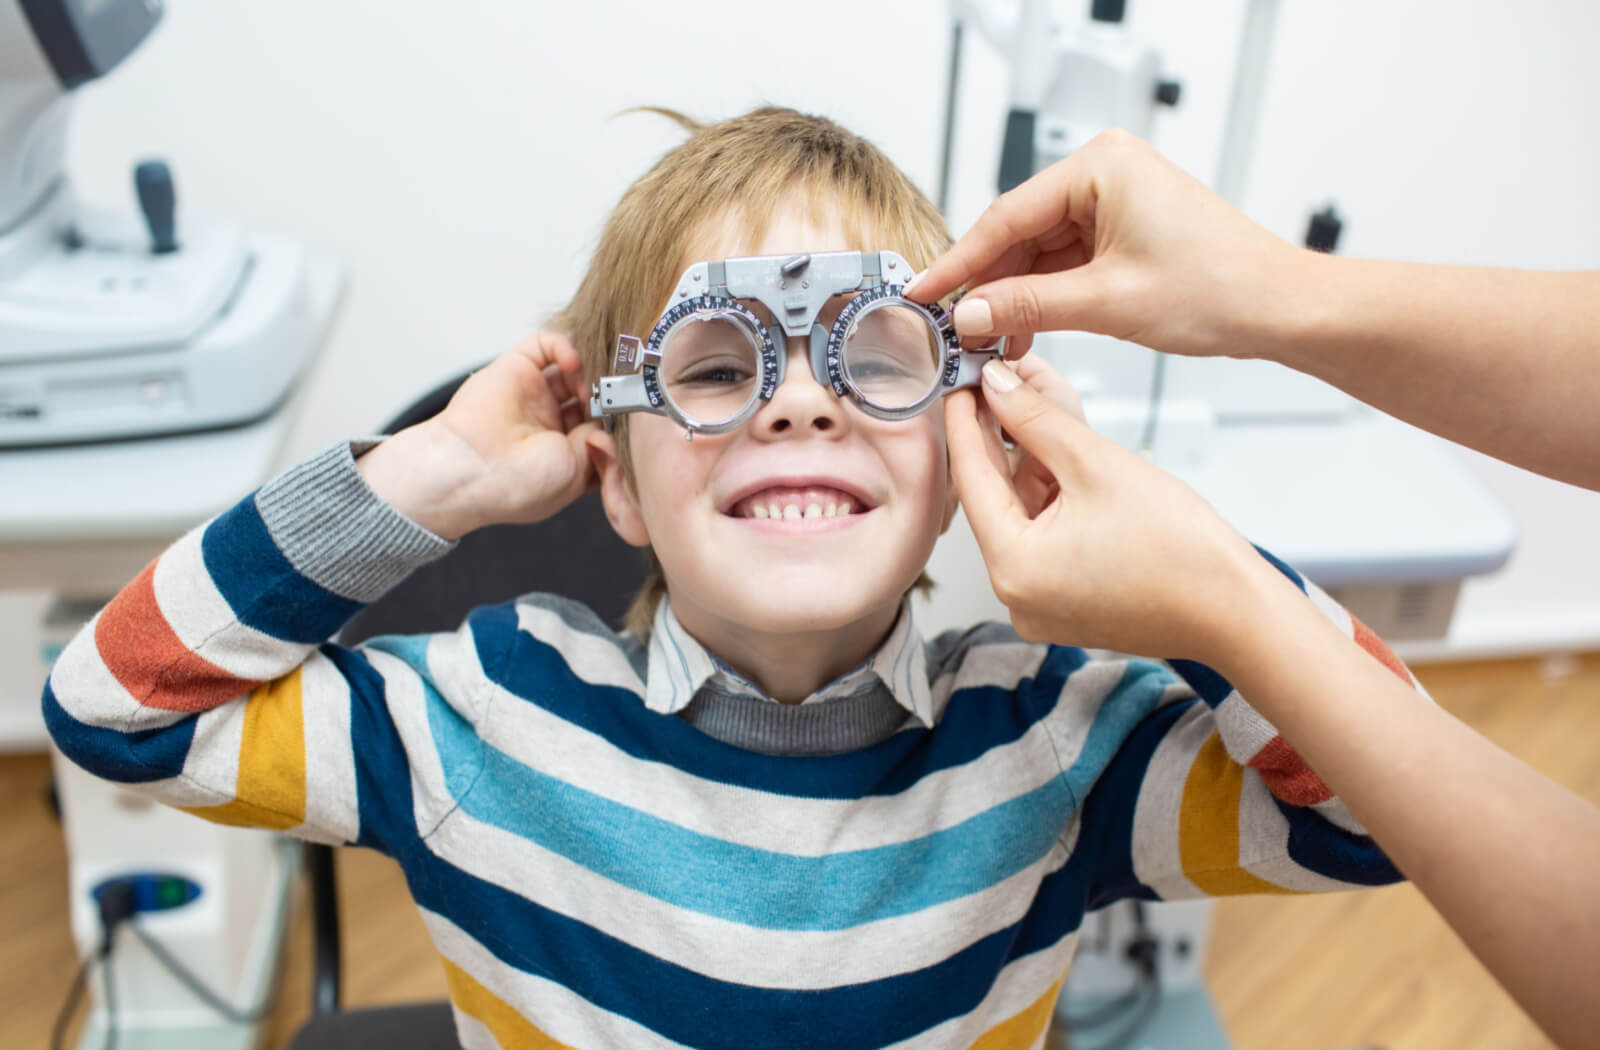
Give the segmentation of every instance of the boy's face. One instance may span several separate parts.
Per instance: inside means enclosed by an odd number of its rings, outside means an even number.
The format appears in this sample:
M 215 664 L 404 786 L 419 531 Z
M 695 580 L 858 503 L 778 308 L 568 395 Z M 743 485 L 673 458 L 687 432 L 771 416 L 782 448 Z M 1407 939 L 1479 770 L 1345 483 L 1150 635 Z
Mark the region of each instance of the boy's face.
M 726 434 L 685 437 L 682 427 L 660 415 L 635 413 L 628 422 L 636 492 L 628 493 L 616 467 L 604 471 L 603 493 L 611 519 L 626 541 L 651 544 L 663 570 L 676 616 L 707 645 L 747 630 L 769 634 L 838 630 L 856 625 L 886 630 L 902 595 L 918 577 L 957 503 L 947 464 L 943 413 L 939 405 L 905 422 L 876 421 L 814 380 L 804 338 L 788 339 L 785 380 L 746 425 Z M 742 256 L 896 246 L 853 244 L 833 218 L 819 225 L 799 203 L 777 209 L 760 244 L 741 234 L 736 219 L 712 223 L 691 247 L 685 262 Z M 846 301 L 842 296 L 825 307 L 819 321 L 830 325 Z

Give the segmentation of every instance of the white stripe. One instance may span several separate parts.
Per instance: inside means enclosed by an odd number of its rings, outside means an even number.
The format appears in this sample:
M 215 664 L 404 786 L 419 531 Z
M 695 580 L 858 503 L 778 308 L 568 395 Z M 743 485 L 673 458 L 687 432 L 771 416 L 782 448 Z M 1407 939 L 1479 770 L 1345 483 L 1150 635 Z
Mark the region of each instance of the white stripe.
M 187 780 L 180 776 L 152 781 L 136 783 L 118 783 L 118 787 L 134 794 L 168 806 L 179 807 L 207 807 L 225 804 L 232 801 L 232 795 L 220 792 Z
M 1355 834 L 1369 835 L 1364 826 L 1350 811 L 1342 799 L 1336 796 L 1309 807 L 1338 828 Z
M 443 860 L 472 875 L 524 897 L 536 886 L 538 903 L 685 969 L 721 980 L 758 987 L 822 989 L 886 978 L 950 957 L 985 936 L 1021 920 L 1033 902 L 1041 879 L 1062 866 L 1067 854 L 1054 849 L 1023 870 L 983 890 L 912 913 L 836 930 L 769 930 L 689 910 L 611 881 L 530 841 L 480 821 L 458 809 L 427 840 L 428 848 Z
M 186 756 L 182 776 L 188 780 L 221 793 L 231 800 L 237 797 L 238 767 L 247 702 L 243 697 L 204 712 L 197 717 L 192 741 Z
M 1135 877 L 1165 899 L 1176 900 L 1208 896 L 1183 874 L 1180 847 L 1179 828 L 1185 783 L 1196 754 L 1215 728 L 1208 709 L 1202 701 L 1185 710 L 1154 750 L 1141 784 L 1133 818 L 1132 864 Z
M 50 672 L 51 689 L 62 708 L 76 721 L 95 728 L 107 728 L 125 732 L 130 730 L 164 728 L 184 719 L 187 713 L 143 706 L 111 673 L 96 646 L 95 631 L 103 609 L 70 640 Z
M 973 646 L 963 654 L 957 666 L 940 674 L 931 685 L 932 717 L 941 717 L 951 695 L 958 690 L 974 687 L 992 687 L 1014 692 L 1021 681 L 1036 675 L 1048 652 L 1048 646 L 1032 643 L 1006 642 Z
M 302 723 L 304 727 L 306 787 L 305 822 L 294 834 L 317 841 L 348 844 L 359 836 L 359 811 L 351 733 L 350 688 L 337 667 L 325 656 L 317 651 L 301 667 Z
M 1304 580 L 1307 596 L 1312 603 L 1345 637 L 1354 639 L 1354 627 L 1351 614 L 1317 585 L 1308 580 Z
M 462 1050 L 506 1050 L 494 1038 L 488 1028 L 475 1018 L 457 1009 L 453 1009 L 458 1039 Z
M 1226 753 L 1236 764 L 1247 765 L 1278 733 L 1277 729 L 1249 704 L 1238 691 L 1234 689 L 1214 711 L 1217 724 Z
M 556 611 L 530 604 L 520 602 L 516 607 L 518 629 L 556 650 L 576 677 L 589 685 L 622 688 L 643 697 L 645 688 L 616 643 L 570 627 Z
M 413 814 L 418 834 L 425 837 L 445 814 L 451 811 L 458 801 L 449 790 L 445 771 L 428 721 L 426 696 L 419 673 L 399 658 L 377 649 L 367 648 L 364 652 L 371 666 L 384 680 L 384 692 L 389 713 L 406 753 L 411 775 Z M 454 692 L 453 684 L 440 689 L 446 695 Z
M 1067 971 L 1075 954 L 1079 936 L 1078 931 L 1073 931 L 1056 945 L 1012 961 L 1001 972 L 986 996 L 974 1010 L 929 1029 L 907 1040 L 891 1045 L 883 1050 L 923 1050 L 928 1047 L 970 1047 L 989 1030 L 1015 1016 L 1036 1002 Z M 1038 1047 L 1042 1046 L 1042 1037 L 1030 1045 Z M 1044 1031 L 1048 1031 L 1048 1019 Z
M 952 826 L 1055 778 L 1059 771 L 1047 727 L 1037 723 L 1016 741 L 992 749 L 970 763 L 929 773 L 899 795 L 840 799 L 799 798 L 697 777 L 665 763 L 640 760 L 615 747 L 605 739 L 491 684 L 495 698 L 479 731 L 488 744 L 520 764 L 601 797 L 691 830 L 757 848 L 801 856 L 816 856 L 910 840 Z
M 204 564 L 202 544 L 204 527 L 189 532 L 163 553 L 156 563 L 152 583 L 157 605 L 172 630 L 185 647 L 227 673 L 250 682 L 263 682 L 285 675 L 304 659 L 311 646 L 277 640 L 241 623 L 213 581 Z
M 1363 887 L 1319 874 L 1296 863 L 1288 855 L 1289 824 L 1263 780 L 1254 770 L 1245 769 L 1238 810 L 1240 867 L 1268 883 L 1289 889 L 1311 892 L 1332 892 Z
M 673 1042 L 623 1016 L 603 1010 L 554 981 L 524 972 L 504 963 L 446 917 L 422 908 L 421 915 L 440 953 L 556 1041 L 578 1047 L 625 1047 L 631 1050 L 683 1050 L 682 1044 Z M 692 1009 L 694 1004 L 683 1004 L 684 1009 Z M 457 1016 L 465 1016 L 458 1006 Z M 492 1039 L 484 1046 L 495 1046 Z

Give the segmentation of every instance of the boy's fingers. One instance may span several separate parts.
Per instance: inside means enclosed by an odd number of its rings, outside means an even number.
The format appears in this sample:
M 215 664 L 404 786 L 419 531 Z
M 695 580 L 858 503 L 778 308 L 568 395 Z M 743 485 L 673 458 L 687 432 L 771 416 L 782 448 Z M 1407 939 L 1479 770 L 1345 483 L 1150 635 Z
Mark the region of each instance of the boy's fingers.
M 987 562 L 993 563 L 993 558 L 1028 520 L 1026 511 L 1011 484 L 1004 451 L 993 436 L 979 421 L 976 399 L 970 391 L 957 391 L 946 398 L 945 408 L 951 473 L 969 523 Z

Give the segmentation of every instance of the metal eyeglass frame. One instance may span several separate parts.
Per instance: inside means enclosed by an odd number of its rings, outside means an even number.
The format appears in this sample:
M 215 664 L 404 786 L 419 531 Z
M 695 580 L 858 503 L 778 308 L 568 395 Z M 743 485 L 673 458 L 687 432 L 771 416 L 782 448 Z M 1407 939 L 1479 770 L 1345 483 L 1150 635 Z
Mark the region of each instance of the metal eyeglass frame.
M 746 257 L 695 263 L 681 275 L 672 302 L 645 341 L 627 334 L 617 337 L 614 374 L 602 378 L 591 387 L 590 414 L 611 429 L 616 416 L 637 411 L 665 415 L 684 427 L 686 440 L 698 433 L 720 434 L 742 427 L 774 394 L 785 377 L 788 356 L 783 342 L 792 337 L 809 337 L 809 360 L 814 379 L 840 397 L 848 397 L 867 415 L 892 422 L 917 415 L 950 391 L 979 384 L 984 363 L 1003 357 L 1004 338 L 985 348 L 961 348 L 949 310 L 908 299 L 902 293 L 913 272 L 901 256 L 886 250 L 874 252 L 848 251 Z M 756 351 L 759 384 L 756 396 L 729 418 L 711 421 L 688 419 L 666 394 L 659 376 L 662 348 L 672 330 L 685 319 L 701 315 L 720 316 L 740 326 Z M 852 384 L 839 357 L 846 336 L 861 317 L 886 305 L 908 306 L 919 312 L 937 335 L 943 354 L 939 377 L 924 397 L 908 407 L 890 408 L 875 404 Z M 816 322 L 823 307 L 833 296 L 859 291 L 829 329 Z M 765 305 L 784 330 L 780 339 L 742 300 L 755 300 Z

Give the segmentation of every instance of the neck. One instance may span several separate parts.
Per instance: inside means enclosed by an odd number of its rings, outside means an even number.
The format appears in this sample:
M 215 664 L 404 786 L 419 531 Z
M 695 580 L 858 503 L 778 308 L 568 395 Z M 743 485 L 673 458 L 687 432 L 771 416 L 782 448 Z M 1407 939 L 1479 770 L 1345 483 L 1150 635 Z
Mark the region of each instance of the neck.
M 835 679 L 865 662 L 882 644 L 895 624 L 899 603 L 875 610 L 861 619 L 838 628 L 768 633 L 716 617 L 690 602 L 672 604 L 672 612 L 692 637 L 772 698 L 783 703 L 799 703 Z

